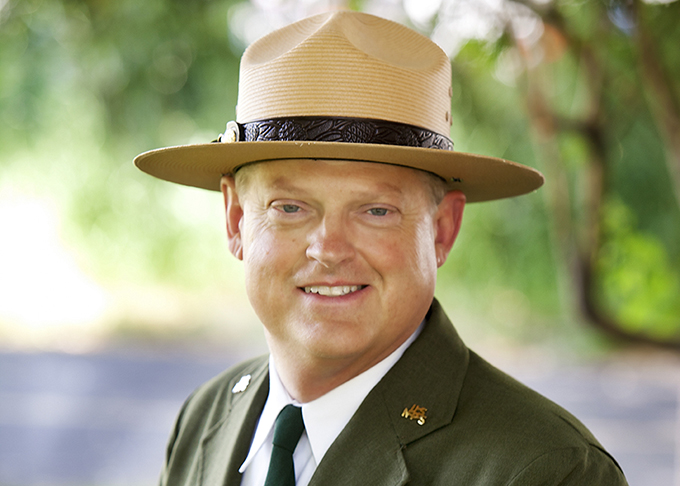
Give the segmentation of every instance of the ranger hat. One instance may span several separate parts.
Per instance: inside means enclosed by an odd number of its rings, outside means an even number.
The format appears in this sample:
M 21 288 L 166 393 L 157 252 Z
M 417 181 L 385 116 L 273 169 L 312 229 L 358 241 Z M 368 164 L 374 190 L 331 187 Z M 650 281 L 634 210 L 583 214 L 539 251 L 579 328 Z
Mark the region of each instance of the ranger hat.
M 543 176 L 534 169 L 502 159 L 454 151 L 449 135 L 451 123 L 451 64 L 445 53 L 430 39 L 400 24 L 364 13 L 341 11 L 313 16 L 268 34 L 248 47 L 241 60 L 236 121 L 230 121 L 216 142 L 156 149 L 137 156 L 134 161 L 138 168 L 164 180 L 219 191 L 221 175 L 233 173 L 246 164 L 275 160 L 296 159 L 344 160 L 393 164 L 431 172 L 445 180 L 450 190 L 462 190 L 469 202 L 497 199 L 528 193 L 543 185 Z

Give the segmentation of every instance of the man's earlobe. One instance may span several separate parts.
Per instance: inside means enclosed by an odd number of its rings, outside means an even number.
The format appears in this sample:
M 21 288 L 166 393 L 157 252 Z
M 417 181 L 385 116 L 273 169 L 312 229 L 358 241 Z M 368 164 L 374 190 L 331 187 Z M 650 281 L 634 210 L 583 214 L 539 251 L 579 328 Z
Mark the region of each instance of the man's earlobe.
M 231 253 L 241 261 L 243 258 L 243 245 L 240 224 L 243 217 L 243 209 L 240 203 L 236 190 L 234 177 L 229 176 L 223 176 L 221 180 L 221 189 L 223 194 L 225 209 L 228 246 Z
M 460 191 L 453 191 L 446 194 L 439 206 L 437 211 L 435 223 L 435 247 L 437 266 L 440 267 L 444 264 L 455 241 L 458 235 L 462 222 L 463 211 L 466 203 L 466 196 Z

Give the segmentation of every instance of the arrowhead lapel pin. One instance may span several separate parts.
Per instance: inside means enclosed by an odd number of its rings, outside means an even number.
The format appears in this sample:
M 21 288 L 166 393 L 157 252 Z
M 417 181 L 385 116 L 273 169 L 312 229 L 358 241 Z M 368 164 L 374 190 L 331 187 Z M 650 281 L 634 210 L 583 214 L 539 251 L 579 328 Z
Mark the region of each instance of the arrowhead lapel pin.
M 251 375 L 248 374 L 241 377 L 239 381 L 236 383 L 232 389 L 232 393 L 240 393 L 246 390 L 249 385 L 251 379 Z

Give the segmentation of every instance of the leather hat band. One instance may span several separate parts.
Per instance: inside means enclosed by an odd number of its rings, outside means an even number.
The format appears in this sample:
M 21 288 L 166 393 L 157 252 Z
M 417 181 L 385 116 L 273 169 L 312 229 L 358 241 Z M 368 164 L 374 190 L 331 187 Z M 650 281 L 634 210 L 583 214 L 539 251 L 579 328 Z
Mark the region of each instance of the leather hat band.
M 448 138 L 436 132 L 412 125 L 375 119 L 340 117 L 326 117 L 307 116 L 303 117 L 277 118 L 243 123 L 229 122 L 225 131 L 215 142 L 262 141 L 307 141 L 357 143 L 391 145 L 447 150 L 453 150 L 453 142 Z

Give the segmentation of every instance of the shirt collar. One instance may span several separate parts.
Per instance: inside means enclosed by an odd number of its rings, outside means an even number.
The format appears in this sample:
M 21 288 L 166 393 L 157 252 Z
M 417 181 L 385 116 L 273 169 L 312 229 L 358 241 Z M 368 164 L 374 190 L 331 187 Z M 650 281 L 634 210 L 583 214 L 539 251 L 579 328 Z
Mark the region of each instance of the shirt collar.
M 281 410 L 288 404 L 292 404 L 298 406 L 302 405 L 291 397 L 283 385 L 276 370 L 273 358 L 270 354 L 269 361 L 269 390 L 268 397 L 259 419 L 247 458 L 241 466 L 239 470 L 242 474 L 248 466 L 253 460 L 255 456 L 271 434 L 276 419 Z
M 350 420 L 367 395 L 400 358 L 421 332 L 424 326 L 424 320 L 415 332 L 398 348 L 387 357 L 369 369 L 313 401 L 302 404 L 292 398 L 283 385 L 276 369 L 275 361 L 271 355 L 269 359 L 269 394 L 258 423 L 248 456 L 241 466 L 240 471 L 245 471 L 255 455 L 270 436 L 276 419 L 279 413 L 286 405 L 291 404 L 301 407 L 305 426 L 305 432 L 309 440 L 315 463 L 319 464 L 329 448 Z

